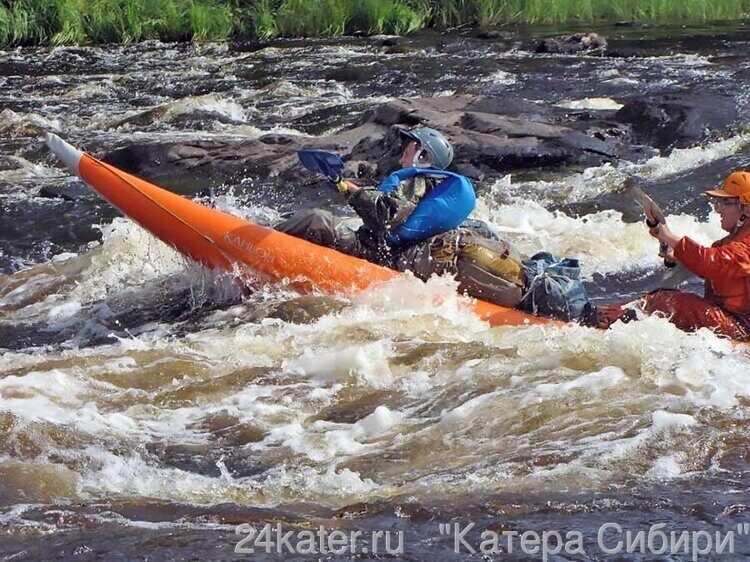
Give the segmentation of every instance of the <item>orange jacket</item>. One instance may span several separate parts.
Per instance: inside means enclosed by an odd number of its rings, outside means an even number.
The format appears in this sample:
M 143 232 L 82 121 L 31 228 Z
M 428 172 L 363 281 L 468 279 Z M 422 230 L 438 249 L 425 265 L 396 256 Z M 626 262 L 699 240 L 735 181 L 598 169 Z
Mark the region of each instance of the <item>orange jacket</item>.
M 688 237 L 683 237 L 674 249 L 675 258 L 691 271 L 706 280 L 706 298 L 712 302 L 733 313 L 750 318 L 750 222 L 737 232 L 717 241 L 710 247 L 702 246 Z

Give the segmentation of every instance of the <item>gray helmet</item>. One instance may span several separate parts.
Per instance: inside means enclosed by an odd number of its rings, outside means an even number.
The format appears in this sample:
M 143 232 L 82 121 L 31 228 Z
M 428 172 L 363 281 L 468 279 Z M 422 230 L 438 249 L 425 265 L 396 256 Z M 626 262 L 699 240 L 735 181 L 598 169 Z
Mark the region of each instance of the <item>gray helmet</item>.
M 451 164 L 454 155 L 453 148 L 447 140 L 441 133 L 434 129 L 426 127 L 420 127 L 410 131 L 400 130 L 401 135 L 407 138 L 418 142 L 423 150 L 430 155 L 432 166 L 438 169 L 445 169 Z

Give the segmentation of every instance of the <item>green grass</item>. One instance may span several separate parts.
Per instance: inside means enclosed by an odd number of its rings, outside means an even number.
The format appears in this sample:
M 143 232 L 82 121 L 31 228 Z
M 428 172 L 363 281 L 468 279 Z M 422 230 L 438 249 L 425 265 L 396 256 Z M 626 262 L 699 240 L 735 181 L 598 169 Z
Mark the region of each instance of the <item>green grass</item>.
M 350 18 L 348 22 L 348 31 L 353 32 L 360 32 L 372 34 L 387 33 L 402 35 L 426 26 L 429 15 L 429 11 L 422 12 L 395 0 L 386 1 L 380 0 L 362 0 L 350 6 Z
M 431 2 L 433 23 L 441 28 L 469 24 L 477 24 L 484 27 L 494 27 L 513 23 L 536 24 L 630 20 L 639 20 L 658 23 L 736 20 L 746 17 L 750 11 L 750 1 L 746 0 L 435 0 Z
M 224 39 L 229 37 L 233 30 L 233 15 L 231 9 L 225 5 L 204 2 L 200 3 L 195 2 L 191 4 L 188 10 L 188 17 L 190 24 L 190 29 L 195 40 L 201 40 Z
M 281 36 L 332 36 L 355 33 L 374 34 L 405 34 L 426 26 L 429 16 L 429 8 L 422 12 L 400 0 L 284 0 L 279 6 L 275 16 L 275 33 Z M 261 35 L 272 36 L 265 26 Z
M 344 0 L 286 0 L 279 8 L 276 14 L 276 23 L 279 34 L 283 36 L 302 36 L 339 35 L 343 34 L 349 13 L 343 10 Z
M 0 45 L 5 46 L 36 44 L 125 43 L 153 39 L 168 41 L 201 40 L 225 40 L 234 33 L 234 12 L 227 3 L 214 0 L 0 0 Z
M 332 36 L 355 33 L 372 34 L 405 34 L 424 27 L 448 28 L 465 25 L 478 25 L 486 28 L 512 24 L 550 24 L 626 20 L 637 20 L 661 23 L 738 20 L 750 13 L 750 0 L 223 0 L 0 0 L 0 47 L 35 44 L 119 43 L 156 39 L 165 41 L 208 40 L 223 40 L 233 37 L 253 37 L 261 39 L 302 36 Z
M 260 39 L 268 39 L 278 35 L 278 28 L 276 22 L 275 10 L 270 0 L 257 0 L 243 13 L 240 8 L 237 12 L 241 15 L 238 19 L 241 25 L 240 32 L 246 34 L 253 34 Z

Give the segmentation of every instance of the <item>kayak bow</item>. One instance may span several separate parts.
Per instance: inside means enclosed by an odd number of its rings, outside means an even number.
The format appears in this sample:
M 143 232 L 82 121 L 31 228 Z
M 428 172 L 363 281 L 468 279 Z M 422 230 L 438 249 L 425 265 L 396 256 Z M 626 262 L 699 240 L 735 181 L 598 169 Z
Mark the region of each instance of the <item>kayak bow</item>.
M 349 295 L 367 288 L 400 277 L 400 273 L 310 242 L 291 236 L 200 204 L 166 190 L 103 162 L 77 149 L 54 134 L 47 134 L 46 141 L 49 148 L 67 167 L 125 215 L 178 251 L 209 268 L 236 273 L 240 276 L 249 270 L 272 280 L 287 282 L 302 292 L 318 292 Z M 563 324 L 555 321 L 483 301 L 474 301 L 474 311 L 492 325 Z

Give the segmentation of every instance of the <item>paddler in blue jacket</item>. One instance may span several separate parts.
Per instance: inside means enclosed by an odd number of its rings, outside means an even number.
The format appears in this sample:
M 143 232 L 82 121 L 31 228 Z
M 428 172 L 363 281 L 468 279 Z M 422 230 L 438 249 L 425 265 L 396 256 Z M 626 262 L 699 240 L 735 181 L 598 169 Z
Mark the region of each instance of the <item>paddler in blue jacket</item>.
M 467 178 L 445 170 L 453 161 L 453 147 L 439 131 L 427 127 L 399 131 L 402 144 L 399 170 L 391 174 L 377 187 L 361 187 L 349 181 L 338 182 L 337 186 L 361 220 L 357 229 L 350 218 L 337 217 L 327 210 L 317 209 L 301 211 L 277 226 L 278 230 L 393 269 L 409 270 L 422 279 L 447 273 L 458 278 L 461 289 L 474 296 L 509 306 L 516 306 L 520 301 L 524 284 L 521 258 L 510 244 L 484 229 L 464 222 L 472 211 L 476 201 L 473 187 Z
M 456 227 L 469 216 L 475 205 L 474 190 L 467 178 L 443 171 L 453 161 L 453 149 L 445 137 L 433 128 L 420 127 L 411 131 L 401 130 L 399 134 L 402 144 L 399 170 L 391 174 L 378 187 L 361 187 L 349 181 L 341 181 L 337 186 L 362 221 L 360 227 L 350 219 L 335 216 L 327 210 L 319 209 L 300 211 L 276 229 L 382 265 L 393 267 L 392 260 L 403 248 Z M 441 194 L 433 191 L 441 186 Z

